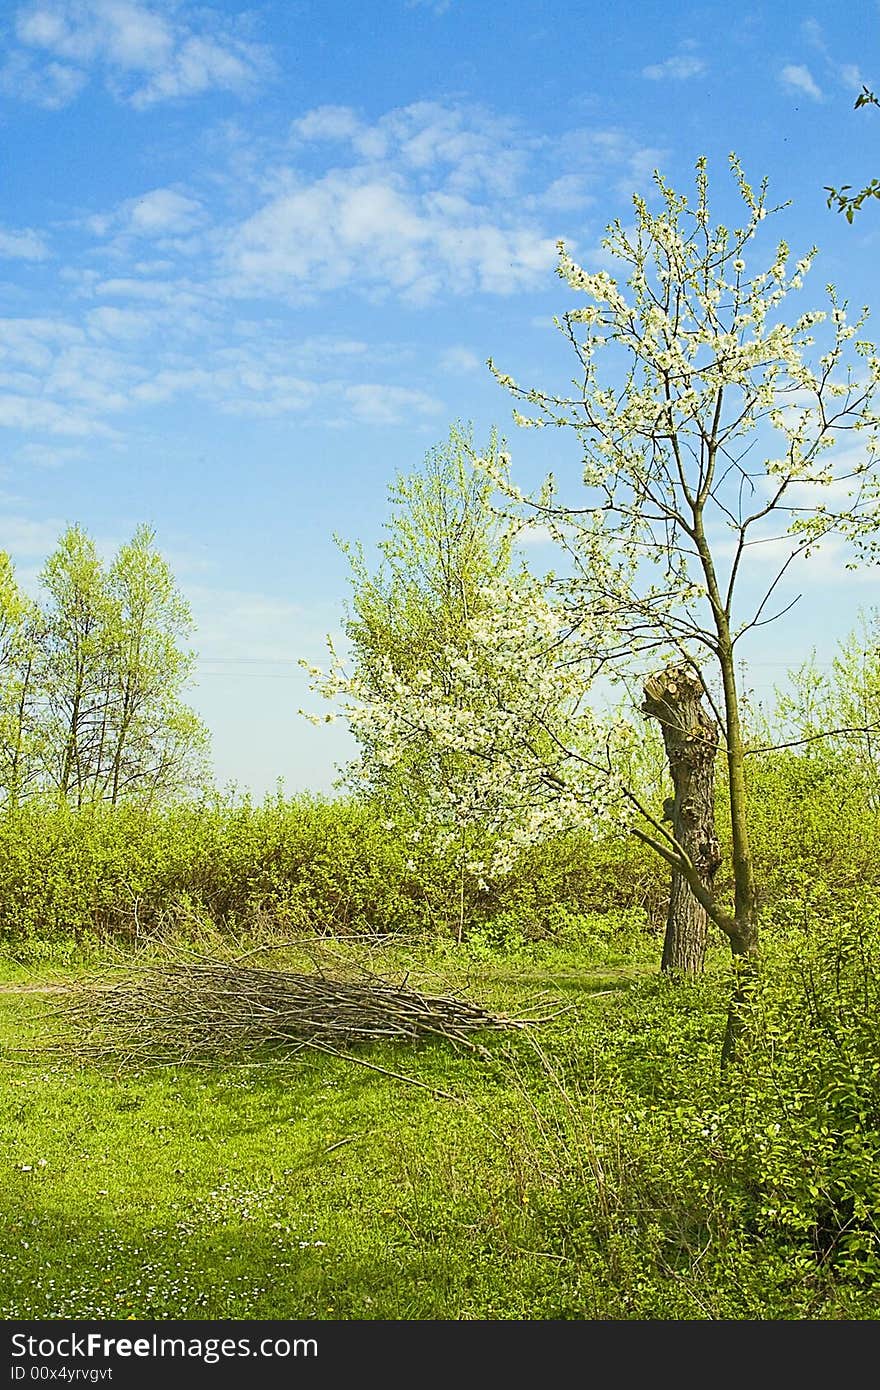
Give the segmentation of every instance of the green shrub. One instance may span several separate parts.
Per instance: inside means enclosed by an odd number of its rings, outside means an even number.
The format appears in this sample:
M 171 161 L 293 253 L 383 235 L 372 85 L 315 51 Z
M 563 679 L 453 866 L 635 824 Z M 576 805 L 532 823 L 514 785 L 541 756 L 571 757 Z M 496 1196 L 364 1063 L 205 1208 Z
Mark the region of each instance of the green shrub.
M 747 1031 L 736 1064 L 722 1072 L 718 1063 L 730 984 L 726 968 L 684 986 L 656 978 L 634 984 L 605 1009 L 587 1015 L 564 1055 L 550 1052 L 543 1089 L 525 1097 L 510 1140 L 518 1184 L 534 1220 L 531 1244 L 595 1273 L 606 1317 L 816 1318 L 877 1316 L 876 1291 L 880 1268 L 880 915 L 875 904 L 812 923 L 806 935 L 769 947 L 746 1006 Z
M 171 932 L 192 933 L 205 920 L 215 928 L 236 932 L 267 924 L 283 932 L 456 935 L 459 907 L 457 874 L 452 861 L 425 840 L 413 845 L 388 828 L 374 808 L 359 802 L 301 797 L 289 800 L 184 803 L 149 812 L 129 807 L 88 806 L 78 810 L 37 799 L 0 816 L 0 941 L 13 945 L 36 940 L 131 939 Z M 465 912 L 468 931 L 495 943 L 552 939 L 587 916 L 648 923 L 649 904 L 661 897 L 663 873 L 638 848 L 624 842 L 596 845 L 585 838 L 566 837 L 529 850 L 510 875 L 486 889 L 468 884 Z

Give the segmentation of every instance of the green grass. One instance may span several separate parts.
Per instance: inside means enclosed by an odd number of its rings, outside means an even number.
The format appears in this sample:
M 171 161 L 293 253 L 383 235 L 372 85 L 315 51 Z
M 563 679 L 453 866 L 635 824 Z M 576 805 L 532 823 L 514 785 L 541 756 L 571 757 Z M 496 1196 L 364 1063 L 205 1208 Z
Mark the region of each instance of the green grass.
M 49 1053 L 25 1061 L 21 1053 L 47 1037 L 46 1011 L 59 999 L 26 989 L 34 980 L 11 966 L 0 975 L 0 1209 L 5 1256 L 0 1277 L 0 1316 L 8 1318 L 554 1319 L 833 1318 L 879 1316 L 872 1269 L 858 1253 L 838 1276 L 833 1257 L 815 1247 L 811 1219 L 786 1226 L 770 1215 L 767 1183 L 797 1182 L 777 1155 L 778 1178 L 762 1175 L 760 1156 L 776 1115 L 774 1087 L 721 1079 L 717 1061 L 729 985 L 723 956 L 696 985 L 672 987 L 644 960 L 587 962 L 574 949 L 534 948 L 511 954 L 394 947 L 369 955 L 375 969 L 427 989 L 462 988 L 481 1003 L 511 1013 L 538 997 L 567 1008 L 534 1032 L 539 1051 L 522 1035 L 486 1035 L 488 1059 L 456 1052 L 443 1044 L 371 1047 L 358 1056 L 422 1084 L 416 1086 L 342 1058 L 306 1052 L 279 1066 L 197 1066 L 115 1071 Z
M 520 1099 L 499 1058 L 504 1045 L 493 1039 L 497 1067 L 439 1045 L 371 1048 L 365 1059 L 462 1098 L 460 1104 L 341 1059 L 308 1053 L 281 1067 L 182 1068 L 119 1073 L 47 1058 L 35 1064 L 8 1059 L 2 1070 L 2 1212 L 6 1258 L 0 1281 L 0 1315 L 5 1317 L 420 1318 L 583 1316 L 587 1306 L 568 1288 L 560 1304 L 556 1260 L 522 1247 L 523 1195 L 498 1125 Z M 588 1000 L 590 991 L 626 983 L 626 972 L 574 970 L 564 955 L 555 970 L 505 962 L 447 971 L 447 984 L 469 976 L 473 995 L 502 1009 L 517 1007 L 542 988 Z M 6 970 L 6 980 L 20 991 L 0 994 L 0 1035 L 7 1049 L 39 1042 L 54 998 L 30 991 L 21 970 Z

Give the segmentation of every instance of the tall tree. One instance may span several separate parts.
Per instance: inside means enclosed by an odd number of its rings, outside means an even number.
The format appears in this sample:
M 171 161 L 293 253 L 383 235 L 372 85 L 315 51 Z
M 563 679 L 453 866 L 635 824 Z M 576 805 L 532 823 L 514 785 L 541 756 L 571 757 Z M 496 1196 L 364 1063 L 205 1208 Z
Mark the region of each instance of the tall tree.
M 207 737 L 194 712 L 181 701 L 181 692 L 193 672 L 194 654 L 182 645 L 191 634 L 192 620 L 188 606 L 176 587 L 169 565 L 156 548 L 154 531 L 141 525 L 130 542 L 122 547 L 110 567 L 107 584 L 113 626 L 107 641 L 109 713 L 103 764 L 103 795 L 113 804 L 133 796 L 149 800 L 201 780 Z
M 751 265 L 751 244 L 767 218 L 766 183 L 755 194 L 734 158 L 732 167 L 744 211 L 742 226 L 711 225 L 705 160 L 698 161 L 694 206 L 656 175 L 659 212 L 636 196 L 634 229 L 613 223 L 603 246 L 627 276 L 623 289 L 607 270 L 588 273 L 560 246 L 559 275 L 582 303 L 557 320 L 579 366 L 573 391 L 558 393 L 522 386 L 493 367 L 497 378 L 530 412 L 514 414 L 521 426 L 552 425 L 571 432 L 582 448 L 580 476 L 559 486 L 553 478 L 528 502 L 533 523 L 548 532 L 566 558 L 567 571 L 548 596 L 546 621 L 534 614 L 567 677 L 581 669 L 585 688 L 600 671 L 646 686 L 640 701 L 664 729 L 675 791 L 663 817 L 622 777 L 616 730 L 580 723 L 576 737 L 548 711 L 545 723 L 554 759 L 544 783 L 585 801 L 592 797 L 627 811 L 629 830 L 664 859 L 729 943 L 743 980 L 758 948 L 758 894 L 751 840 L 742 701 L 737 665 L 746 635 L 789 611 L 779 592 L 794 563 L 830 537 L 876 537 L 880 416 L 874 410 L 880 358 L 830 288 L 828 311 L 810 310 L 786 322 L 780 308 L 788 295 L 800 290 L 815 251 L 789 269 L 790 251 L 782 241 L 765 267 Z M 494 764 L 502 782 L 521 756 L 520 715 L 530 711 L 523 652 L 511 644 L 504 662 L 504 604 L 494 616 L 499 698 L 480 707 L 481 728 L 464 728 L 449 740 L 479 768 Z M 723 751 L 732 833 L 732 901 L 716 887 L 717 854 L 704 772 L 717 738 Z M 420 711 L 418 690 L 413 683 L 397 691 L 399 722 L 450 723 L 441 701 Z M 486 460 L 487 474 L 519 506 L 523 502 L 502 461 Z M 673 952 L 688 970 L 701 966 L 699 944 Z M 735 995 L 724 1049 L 729 1056 L 741 1019 Z M 837 451 L 841 438 L 855 446 Z
M 377 568 L 372 569 L 359 545 L 338 541 L 349 561 L 351 597 L 345 627 L 353 662 L 365 687 L 380 688 L 388 667 L 399 677 L 410 678 L 425 670 L 447 688 L 451 682 L 450 654 L 466 645 L 466 624 L 485 607 L 484 587 L 507 577 L 512 567 L 509 529 L 491 508 L 495 487 L 473 464 L 475 453 L 471 430 L 454 424 L 445 443 L 430 450 L 419 469 L 398 477 L 388 490 L 389 513 Z M 367 728 L 361 728 L 362 770 L 375 784 L 403 786 L 406 797 L 413 797 L 420 774 L 415 746 L 407 766 L 385 767 Z M 500 448 L 493 432 L 485 453 L 496 460 Z
M 46 635 L 41 679 L 46 705 L 46 775 L 60 796 L 79 805 L 100 795 L 111 700 L 109 652 L 113 622 L 105 571 L 93 542 L 79 526 L 68 527 L 39 577 L 47 599 L 45 627 Z
M 582 448 L 584 493 L 575 500 L 563 499 L 551 481 L 534 512 L 572 558 L 576 576 L 565 597 L 572 608 L 615 616 L 613 645 L 597 652 L 620 669 L 662 653 L 677 653 L 677 664 L 654 677 L 675 697 L 664 714 L 648 689 L 648 711 L 695 752 L 720 736 L 725 755 L 733 846 L 733 902 L 726 902 L 712 884 L 711 826 L 700 838 L 708 858 L 695 855 L 684 818 L 669 825 L 635 802 L 632 830 L 679 874 L 742 962 L 752 956 L 758 945 L 757 889 L 750 837 L 742 713 L 736 659 L 746 634 L 786 613 L 790 603 L 771 610 L 792 563 L 830 537 L 876 532 L 878 423 L 874 405 L 880 362 L 872 344 L 859 338 L 866 314 L 852 322 L 831 286 L 827 311 L 809 310 L 786 323 L 780 309 L 788 294 L 800 290 L 816 250 L 789 269 L 790 250 L 783 240 L 763 269 L 750 264 L 751 243 L 767 216 L 766 181 L 755 194 L 734 158 L 731 162 L 745 214 L 741 227 L 711 225 L 705 159 L 698 162 L 694 207 L 657 175 L 660 211 L 635 196 L 635 228 L 611 224 L 604 246 L 627 275 L 623 290 L 607 271 L 587 272 L 560 245 L 559 276 L 587 305 L 570 309 L 557 321 L 579 365 L 573 394 L 522 387 L 496 370 L 497 379 L 533 413 L 516 416 L 521 425 L 552 424 L 572 430 Z M 684 714 L 690 694 L 677 676 L 682 664 L 701 686 L 717 729 Z M 858 447 L 836 453 L 842 437 Z M 755 562 L 762 554 L 773 559 L 767 570 Z
M 16 581 L 10 556 L 0 551 L 0 797 L 6 807 L 16 805 L 39 776 L 40 730 L 36 673 L 40 661 L 42 627 L 39 610 L 21 591 Z
M 207 733 L 180 696 L 192 672 L 194 655 L 182 645 L 192 629 L 188 607 L 176 587 L 169 566 L 156 549 L 154 532 L 141 526 L 106 569 L 92 541 L 78 526 L 66 530 L 40 576 L 46 597 L 44 616 L 45 638 L 38 680 L 45 706 L 45 779 L 62 797 L 74 802 L 135 800 L 146 802 L 176 793 L 203 781 Z

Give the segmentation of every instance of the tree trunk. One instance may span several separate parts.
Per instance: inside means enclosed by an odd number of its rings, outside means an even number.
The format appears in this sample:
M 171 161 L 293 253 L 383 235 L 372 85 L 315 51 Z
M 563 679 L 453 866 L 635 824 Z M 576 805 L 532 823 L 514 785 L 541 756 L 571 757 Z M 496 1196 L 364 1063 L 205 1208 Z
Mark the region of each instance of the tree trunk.
M 703 686 L 692 666 L 671 665 L 645 682 L 643 712 L 660 723 L 675 795 L 664 804 L 664 819 L 670 822 L 672 835 L 693 863 L 708 891 L 722 859 L 714 818 L 714 765 L 718 743 L 718 726 L 702 706 Z M 681 872 L 673 868 L 661 969 L 667 973 L 698 975 L 703 968 L 708 935 L 708 921 L 704 908 L 697 902 Z

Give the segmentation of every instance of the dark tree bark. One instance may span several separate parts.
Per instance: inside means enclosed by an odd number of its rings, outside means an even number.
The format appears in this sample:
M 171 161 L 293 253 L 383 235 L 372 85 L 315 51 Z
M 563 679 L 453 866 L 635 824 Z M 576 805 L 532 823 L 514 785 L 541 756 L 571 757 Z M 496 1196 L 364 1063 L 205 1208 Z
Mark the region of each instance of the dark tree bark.
M 645 682 L 643 712 L 661 725 L 675 795 L 664 804 L 665 815 L 677 844 L 686 852 L 706 890 L 711 893 L 713 880 L 721 861 L 714 812 L 714 766 L 718 743 L 718 727 L 702 705 L 703 687 L 692 666 L 671 665 Z M 669 973 L 696 975 L 703 970 L 708 934 L 708 919 L 704 907 L 698 902 L 681 871 L 673 867 L 661 969 Z

